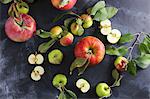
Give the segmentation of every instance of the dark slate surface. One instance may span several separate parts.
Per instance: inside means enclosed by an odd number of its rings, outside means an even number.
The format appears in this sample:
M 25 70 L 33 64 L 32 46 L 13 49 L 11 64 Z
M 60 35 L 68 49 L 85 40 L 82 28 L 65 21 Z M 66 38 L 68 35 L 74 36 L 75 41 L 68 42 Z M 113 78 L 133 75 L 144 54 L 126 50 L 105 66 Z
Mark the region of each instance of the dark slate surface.
M 62 64 L 57 66 L 52 65 L 47 62 L 47 58 L 43 66 L 45 67 L 46 72 L 41 81 L 39 82 L 33 82 L 30 78 L 30 73 L 34 66 L 29 65 L 27 61 L 27 57 L 30 53 L 34 53 L 36 50 L 38 45 L 45 40 L 35 37 L 25 43 L 15 43 L 9 40 L 6 36 L 4 32 L 4 24 L 8 16 L 7 13 L 8 5 L 4 5 L 0 4 L 0 99 L 54 99 L 58 96 L 58 91 L 52 86 L 51 81 L 53 76 L 57 73 L 63 73 L 67 75 L 68 81 L 67 88 L 71 89 L 75 91 L 79 98 L 83 98 L 85 99 L 90 98 L 95 99 L 93 98 L 98 98 L 95 93 L 95 87 L 97 83 L 103 81 L 112 84 L 113 80 L 111 76 L 111 70 L 114 68 L 113 63 L 114 57 L 110 57 L 106 55 L 102 63 L 98 64 L 95 68 L 89 68 L 81 77 L 77 77 L 77 73 L 70 77 L 68 71 L 70 63 L 74 60 L 73 51 L 74 45 L 80 37 L 76 37 L 73 45 L 69 47 L 63 47 L 58 44 L 52 47 L 49 51 L 53 49 L 57 48 L 61 49 L 64 53 L 65 57 Z M 149 32 L 150 30 L 150 0 L 107 0 L 107 5 L 113 5 L 119 8 L 119 12 L 116 17 L 112 18 L 113 27 L 120 29 L 124 33 L 128 32 L 135 33 L 140 31 Z M 136 77 L 131 77 L 130 75 L 126 74 L 124 78 L 120 87 L 113 89 L 113 95 L 109 98 L 114 99 L 150 99 L 150 68 L 144 70 L 139 70 L 139 71 Z M 62 12 L 57 10 L 53 8 L 49 0 L 39 0 L 31 6 L 30 13 L 35 19 L 37 23 L 38 28 L 42 28 L 48 30 L 54 25 L 57 24 L 51 22 L 54 17 Z M 75 86 L 75 81 L 82 77 L 86 78 L 91 84 L 91 90 L 86 94 L 82 94 Z M 93 4 L 98 0 L 78 0 L 78 2 L 73 10 L 80 13 L 86 8 Z M 89 35 L 93 35 L 100 38 L 105 43 L 105 38 L 98 33 L 98 28 L 93 27 L 86 30 L 86 32 L 83 36 Z M 44 55 L 46 58 L 47 54 Z

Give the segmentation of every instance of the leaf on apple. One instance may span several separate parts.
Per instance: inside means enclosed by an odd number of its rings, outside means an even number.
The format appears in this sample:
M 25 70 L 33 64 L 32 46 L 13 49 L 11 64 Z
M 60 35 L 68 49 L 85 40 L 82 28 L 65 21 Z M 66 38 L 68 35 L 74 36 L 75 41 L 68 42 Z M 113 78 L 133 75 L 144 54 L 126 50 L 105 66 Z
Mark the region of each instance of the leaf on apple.
M 91 15 L 95 15 L 99 9 L 106 7 L 105 6 L 105 1 L 100 1 L 96 3 L 93 7 L 91 11 Z
M 130 42 L 134 39 L 134 35 L 130 33 L 128 33 L 123 35 L 122 35 L 119 41 L 120 44 L 122 44 Z
M 107 19 L 107 14 L 108 16 L 107 9 L 105 8 L 103 8 L 99 10 L 96 14 L 93 19 L 97 21 L 102 21 Z
M 123 56 L 127 54 L 128 50 L 129 49 L 125 46 L 122 46 L 117 48 L 112 46 L 107 46 L 106 49 L 106 54 L 110 55 Z
M 40 29 L 36 31 L 36 35 L 37 35 L 42 38 L 49 38 L 50 36 L 50 32 L 47 32 L 41 29 Z
M 109 19 L 116 15 L 118 11 L 118 9 L 114 7 L 106 7 L 107 13 L 107 18 Z
M 39 45 L 38 50 L 40 53 L 46 53 L 48 49 L 54 45 L 57 40 L 57 38 L 55 39 L 53 39 L 48 42 L 45 42 Z
M 88 59 L 84 58 L 76 58 L 73 62 L 70 67 L 70 74 L 72 74 L 72 71 L 76 68 L 77 68 L 81 67 L 85 65 Z
M 127 72 L 132 75 L 135 76 L 137 74 L 137 70 L 136 63 L 132 60 L 128 62 L 130 63 L 127 64 Z
M 77 99 L 77 98 L 76 94 L 72 91 L 65 88 L 65 92 L 67 97 L 67 99 Z
M 4 4 L 7 4 L 13 1 L 11 0 L 0 0 L 0 2 Z
M 78 68 L 78 76 L 82 75 L 87 68 L 90 62 L 88 60 L 84 65 L 84 66 Z

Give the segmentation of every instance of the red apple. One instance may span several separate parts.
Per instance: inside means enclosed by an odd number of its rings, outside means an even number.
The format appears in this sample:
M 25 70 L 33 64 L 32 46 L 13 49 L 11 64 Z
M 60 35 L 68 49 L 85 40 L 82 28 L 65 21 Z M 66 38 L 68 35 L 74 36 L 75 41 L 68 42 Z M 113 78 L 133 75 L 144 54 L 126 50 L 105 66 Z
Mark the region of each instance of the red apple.
M 87 58 L 89 61 L 91 65 L 95 65 L 99 63 L 103 60 L 105 53 L 105 47 L 103 43 L 97 38 L 92 36 L 88 36 L 84 38 L 79 41 L 75 47 L 75 48 L 74 52 L 76 57 L 79 58 Z
M 53 6 L 58 9 L 61 10 L 68 10 L 72 8 L 74 8 L 72 7 L 76 4 L 77 0 L 51 0 Z
M 7 36 L 12 40 L 16 42 L 24 42 L 31 38 L 36 30 L 36 23 L 34 19 L 30 16 L 26 14 L 21 14 L 20 17 L 17 18 L 11 17 L 8 18 L 5 24 L 5 31 Z
M 63 46 L 68 46 L 72 44 L 73 42 L 74 36 L 70 33 L 68 33 L 68 34 L 61 38 L 60 40 L 60 44 Z

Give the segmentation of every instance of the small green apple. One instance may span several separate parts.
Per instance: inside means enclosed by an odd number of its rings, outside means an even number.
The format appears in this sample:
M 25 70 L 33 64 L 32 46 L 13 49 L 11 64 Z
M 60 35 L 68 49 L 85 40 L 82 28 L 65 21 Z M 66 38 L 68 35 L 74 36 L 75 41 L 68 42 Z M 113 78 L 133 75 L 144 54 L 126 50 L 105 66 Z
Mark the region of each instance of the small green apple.
M 50 36 L 51 38 L 55 38 L 59 37 L 59 36 L 63 31 L 61 27 L 59 26 L 54 26 L 50 31 Z
M 48 55 L 49 62 L 52 64 L 60 64 L 62 62 L 63 58 L 63 54 L 60 50 L 56 49 L 54 50 L 52 50 Z
M 99 83 L 96 87 L 96 92 L 99 97 L 109 97 L 111 94 L 111 88 L 105 83 Z
M 16 7 L 19 13 L 23 14 L 27 14 L 29 11 L 29 7 L 27 3 L 23 2 L 19 3 L 20 2 L 16 3 Z
M 127 63 L 128 65 L 128 60 L 124 57 L 120 56 L 119 58 L 118 56 L 114 63 L 115 66 L 117 70 L 122 71 L 124 71 L 126 67 Z
M 86 14 L 82 14 L 81 17 L 81 18 L 83 21 L 83 26 L 84 28 L 88 28 L 92 26 L 93 25 L 93 21 L 90 15 Z
M 78 31 L 80 27 L 77 23 L 73 22 L 71 25 L 70 30 L 71 28 L 71 32 L 75 35 L 78 35 Z
M 66 85 L 67 83 L 67 77 L 65 75 L 61 74 L 57 74 L 53 79 L 52 83 L 54 87 L 55 86 L 57 88 L 61 86 L 61 87 Z

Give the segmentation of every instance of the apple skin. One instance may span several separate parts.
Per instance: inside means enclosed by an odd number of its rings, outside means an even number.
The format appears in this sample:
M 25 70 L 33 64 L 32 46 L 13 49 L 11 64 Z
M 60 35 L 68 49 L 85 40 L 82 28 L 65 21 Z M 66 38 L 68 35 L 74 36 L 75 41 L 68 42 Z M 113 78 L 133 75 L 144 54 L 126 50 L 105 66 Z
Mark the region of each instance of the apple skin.
M 8 37 L 13 41 L 18 42 L 24 42 L 30 39 L 33 35 L 36 30 L 36 23 L 34 19 L 30 16 L 26 14 L 21 14 L 19 18 L 16 19 L 19 20 L 22 18 L 23 23 L 22 26 L 18 25 L 13 17 L 9 17 L 6 22 L 5 25 L 5 32 Z
M 80 58 L 88 58 L 90 63 L 90 65 L 95 65 L 99 63 L 103 60 L 105 53 L 105 47 L 103 43 L 97 38 L 92 36 L 88 36 L 83 38 L 76 44 L 74 52 L 75 56 L 75 57 Z M 89 54 L 90 53 L 92 54 Z
M 88 28 L 92 26 L 93 25 L 93 21 L 90 15 L 86 14 L 82 14 L 81 17 L 81 18 L 83 21 L 83 26 L 84 28 Z
M 62 0 L 51 0 L 53 6 L 58 9 L 61 10 L 68 10 L 72 8 L 73 8 L 77 1 L 78 0 L 70 0 L 68 4 L 63 7 L 59 7 L 59 5 Z
M 96 92 L 99 97 L 107 97 L 111 95 L 111 90 L 109 86 L 105 83 L 99 83 L 96 87 Z
M 121 71 L 125 71 L 126 65 L 128 64 L 128 60 L 124 57 L 121 56 L 119 57 L 115 60 L 114 64 L 117 70 Z
M 60 40 L 60 44 L 63 46 L 68 46 L 72 44 L 74 39 L 74 36 L 70 33 L 68 33 L 68 34 L 61 38 Z

